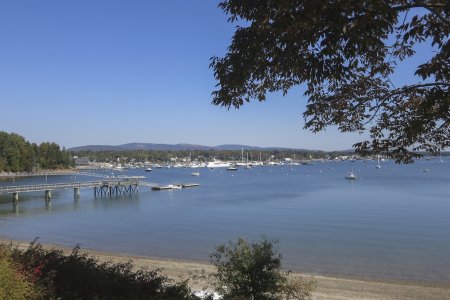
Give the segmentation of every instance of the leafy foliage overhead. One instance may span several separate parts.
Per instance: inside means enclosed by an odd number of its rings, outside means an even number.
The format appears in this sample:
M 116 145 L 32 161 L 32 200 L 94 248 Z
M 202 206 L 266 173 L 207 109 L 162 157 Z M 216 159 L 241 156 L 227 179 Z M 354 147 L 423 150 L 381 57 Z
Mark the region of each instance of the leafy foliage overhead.
M 343 132 L 370 132 L 370 140 L 355 144 L 357 151 L 364 153 L 382 153 L 395 158 L 400 162 L 411 162 L 413 158 L 418 156 L 415 151 L 439 152 L 450 145 L 449 131 L 450 77 L 450 2 L 442 0 L 419 1 L 415 0 L 371 1 L 345 0 L 323 1 L 289 0 L 226 0 L 218 5 L 229 17 L 229 22 L 239 22 L 227 53 L 223 58 L 213 57 L 211 62 L 218 88 L 213 94 L 213 104 L 238 108 L 253 99 L 264 101 L 268 92 L 282 91 L 285 95 L 292 86 L 303 85 L 308 101 L 304 115 L 305 127 L 316 133 L 334 124 Z M 411 74 L 415 81 L 403 85 L 395 84 L 391 78 L 398 63 L 416 55 L 417 44 L 422 44 L 420 49 L 427 49 L 428 53 L 423 53 L 424 60 L 417 67 L 411 67 Z

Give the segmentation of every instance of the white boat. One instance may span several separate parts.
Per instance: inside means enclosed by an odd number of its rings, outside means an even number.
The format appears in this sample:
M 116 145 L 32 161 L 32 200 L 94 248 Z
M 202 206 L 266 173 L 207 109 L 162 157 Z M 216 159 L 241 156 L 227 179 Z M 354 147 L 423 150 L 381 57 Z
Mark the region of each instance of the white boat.
M 378 162 L 376 166 L 377 169 L 381 169 L 380 160 L 379 155 L 376 157 L 378 158 Z
M 145 169 L 145 172 L 150 172 L 153 170 L 149 167 Z
M 235 171 L 239 170 L 235 167 L 233 166 L 228 167 L 226 170 L 231 171 Z
M 226 162 L 218 161 L 219 160 L 215 160 L 207 163 L 207 168 L 212 168 L 210 169 L 217 168 L 226 168 L 230 167 L 230 163 Z
M 241 161 L 236 163 L 235 162 L 235 166 L 243 167 L 247 166 L 248 163 L 245 163 L 244 160 L 243 147 L 241 150 Z
M 124 171 L 125 169 L 120 163 L 118 164 L 117 165 L 113 170 L 116 171 Z
M 186 184 L 182 184 L 182 187 L 185 188 L 193 187 L 197 187 L 200 185 L 196 183 L 188 183 Z
M 152 187 L 152 190 L 166 190 L 173 189 L 174 185 L 170 184 L 171 185 L 161 186 L 156 186 Z
M 345 179 L 350 180 L 356 180 L 357 178 L 357 176 L 353 173 L 355 172 L 351 171 L 350 172 L 349 171 L 345 177 Z
M 200 175 L 199 168 L 200 167 L 197 167 L 197 171 L 191 173 L 191 176 L 199 176 Z

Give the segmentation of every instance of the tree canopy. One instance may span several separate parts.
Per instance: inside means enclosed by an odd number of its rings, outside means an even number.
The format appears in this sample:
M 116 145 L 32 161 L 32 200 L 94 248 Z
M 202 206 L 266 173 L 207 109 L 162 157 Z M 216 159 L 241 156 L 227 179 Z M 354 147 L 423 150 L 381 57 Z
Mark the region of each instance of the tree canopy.
M 218 5 L 229 17 L 229 22 L 239 22 L 225 57 L 212 57 L 211 62 L 218 89 L 213 92 L 213 104 L 235 109 L 252 100 L 265 101 L 267 93 L 281 91 L 285 94 L 293 87 L 299 85 L 305 88 L 304 94 L 308 99 L 304 114 L 305 128 L 318 132 L 334 124 L 342 132 L 369 132 L 370 139 L 353 145 L 359 153 L 380 153 L 394 158 L 399 162 L 410 162 L 418 156 L 417 151 L 439 152 L 450 146 L 450 44 L 449 40 L 450 24 L 450 2 L 442 0 L 420 1 L 416 0 L 370 1 L 348 0 L 318 1 L 294 0 L 226 0 Z M 423 60 L 416 66 L 411 67 L 411 79 L 399 84 L 393 80 L 396 66 L 414 56 Z M 416 54 L 419 44 L 429 53 Z
M 55 143 L 45 142 L 38 145 L 29 143 L 25 138 L 17 134 L 0 131 L 0 172 L 4 171 L 9 172 L 32 171 L 42 169 L 50 169 L 67 168 L 72 166 L 73 162 L 69 154 L 65 150 L 61 150 L 59 145 Z

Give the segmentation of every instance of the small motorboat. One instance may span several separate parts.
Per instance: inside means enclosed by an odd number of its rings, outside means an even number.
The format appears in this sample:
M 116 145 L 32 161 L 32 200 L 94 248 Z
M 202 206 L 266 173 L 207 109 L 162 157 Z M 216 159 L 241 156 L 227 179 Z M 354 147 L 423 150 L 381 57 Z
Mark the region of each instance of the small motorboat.
M 152 190 L 168 190 L 173 189 L 174 186 L 171 183 L 170 185 L 162 186 L 156 186 L 152 187 Z
M 350 180 L 356 180 L 357 178 L 357 176 L 353 173 L 355 172 L 351 171 L 345 176 L 345 179 Z

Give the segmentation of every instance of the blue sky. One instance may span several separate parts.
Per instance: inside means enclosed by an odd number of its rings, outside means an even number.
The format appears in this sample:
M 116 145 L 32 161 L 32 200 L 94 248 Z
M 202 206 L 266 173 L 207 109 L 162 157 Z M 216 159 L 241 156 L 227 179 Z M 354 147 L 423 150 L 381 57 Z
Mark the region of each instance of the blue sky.
M 116 145 L 131 142 L 170 143 L 187 143 L 209 145 L 238 144 L 331 150 L 347 149 L 362 138 L 356 134 L 342 134 L 331 128 L 324 133 L 314 134 L 302 129 L 303 123 L 302 115 L 306 100 L 297 89 L 285 96 L 271 95 L 265 103 L 250 103 L 238 110 L 229 110 L 211 105 L 211 93 L 216 87 L 209 59 L 213 56 L 223 56 L 236 26 L 227 22 L 227 18 L 217 6 L 218 1 L 197 0 L 145 1 L 126 1 L 56 0 L 28 1 L 16 0 L 0 2 L 0 101 L 1 107 L 0 130 L 18 133 L 31 142 L 53 141 L 67 148 L 90 144 L 103 144 Z

